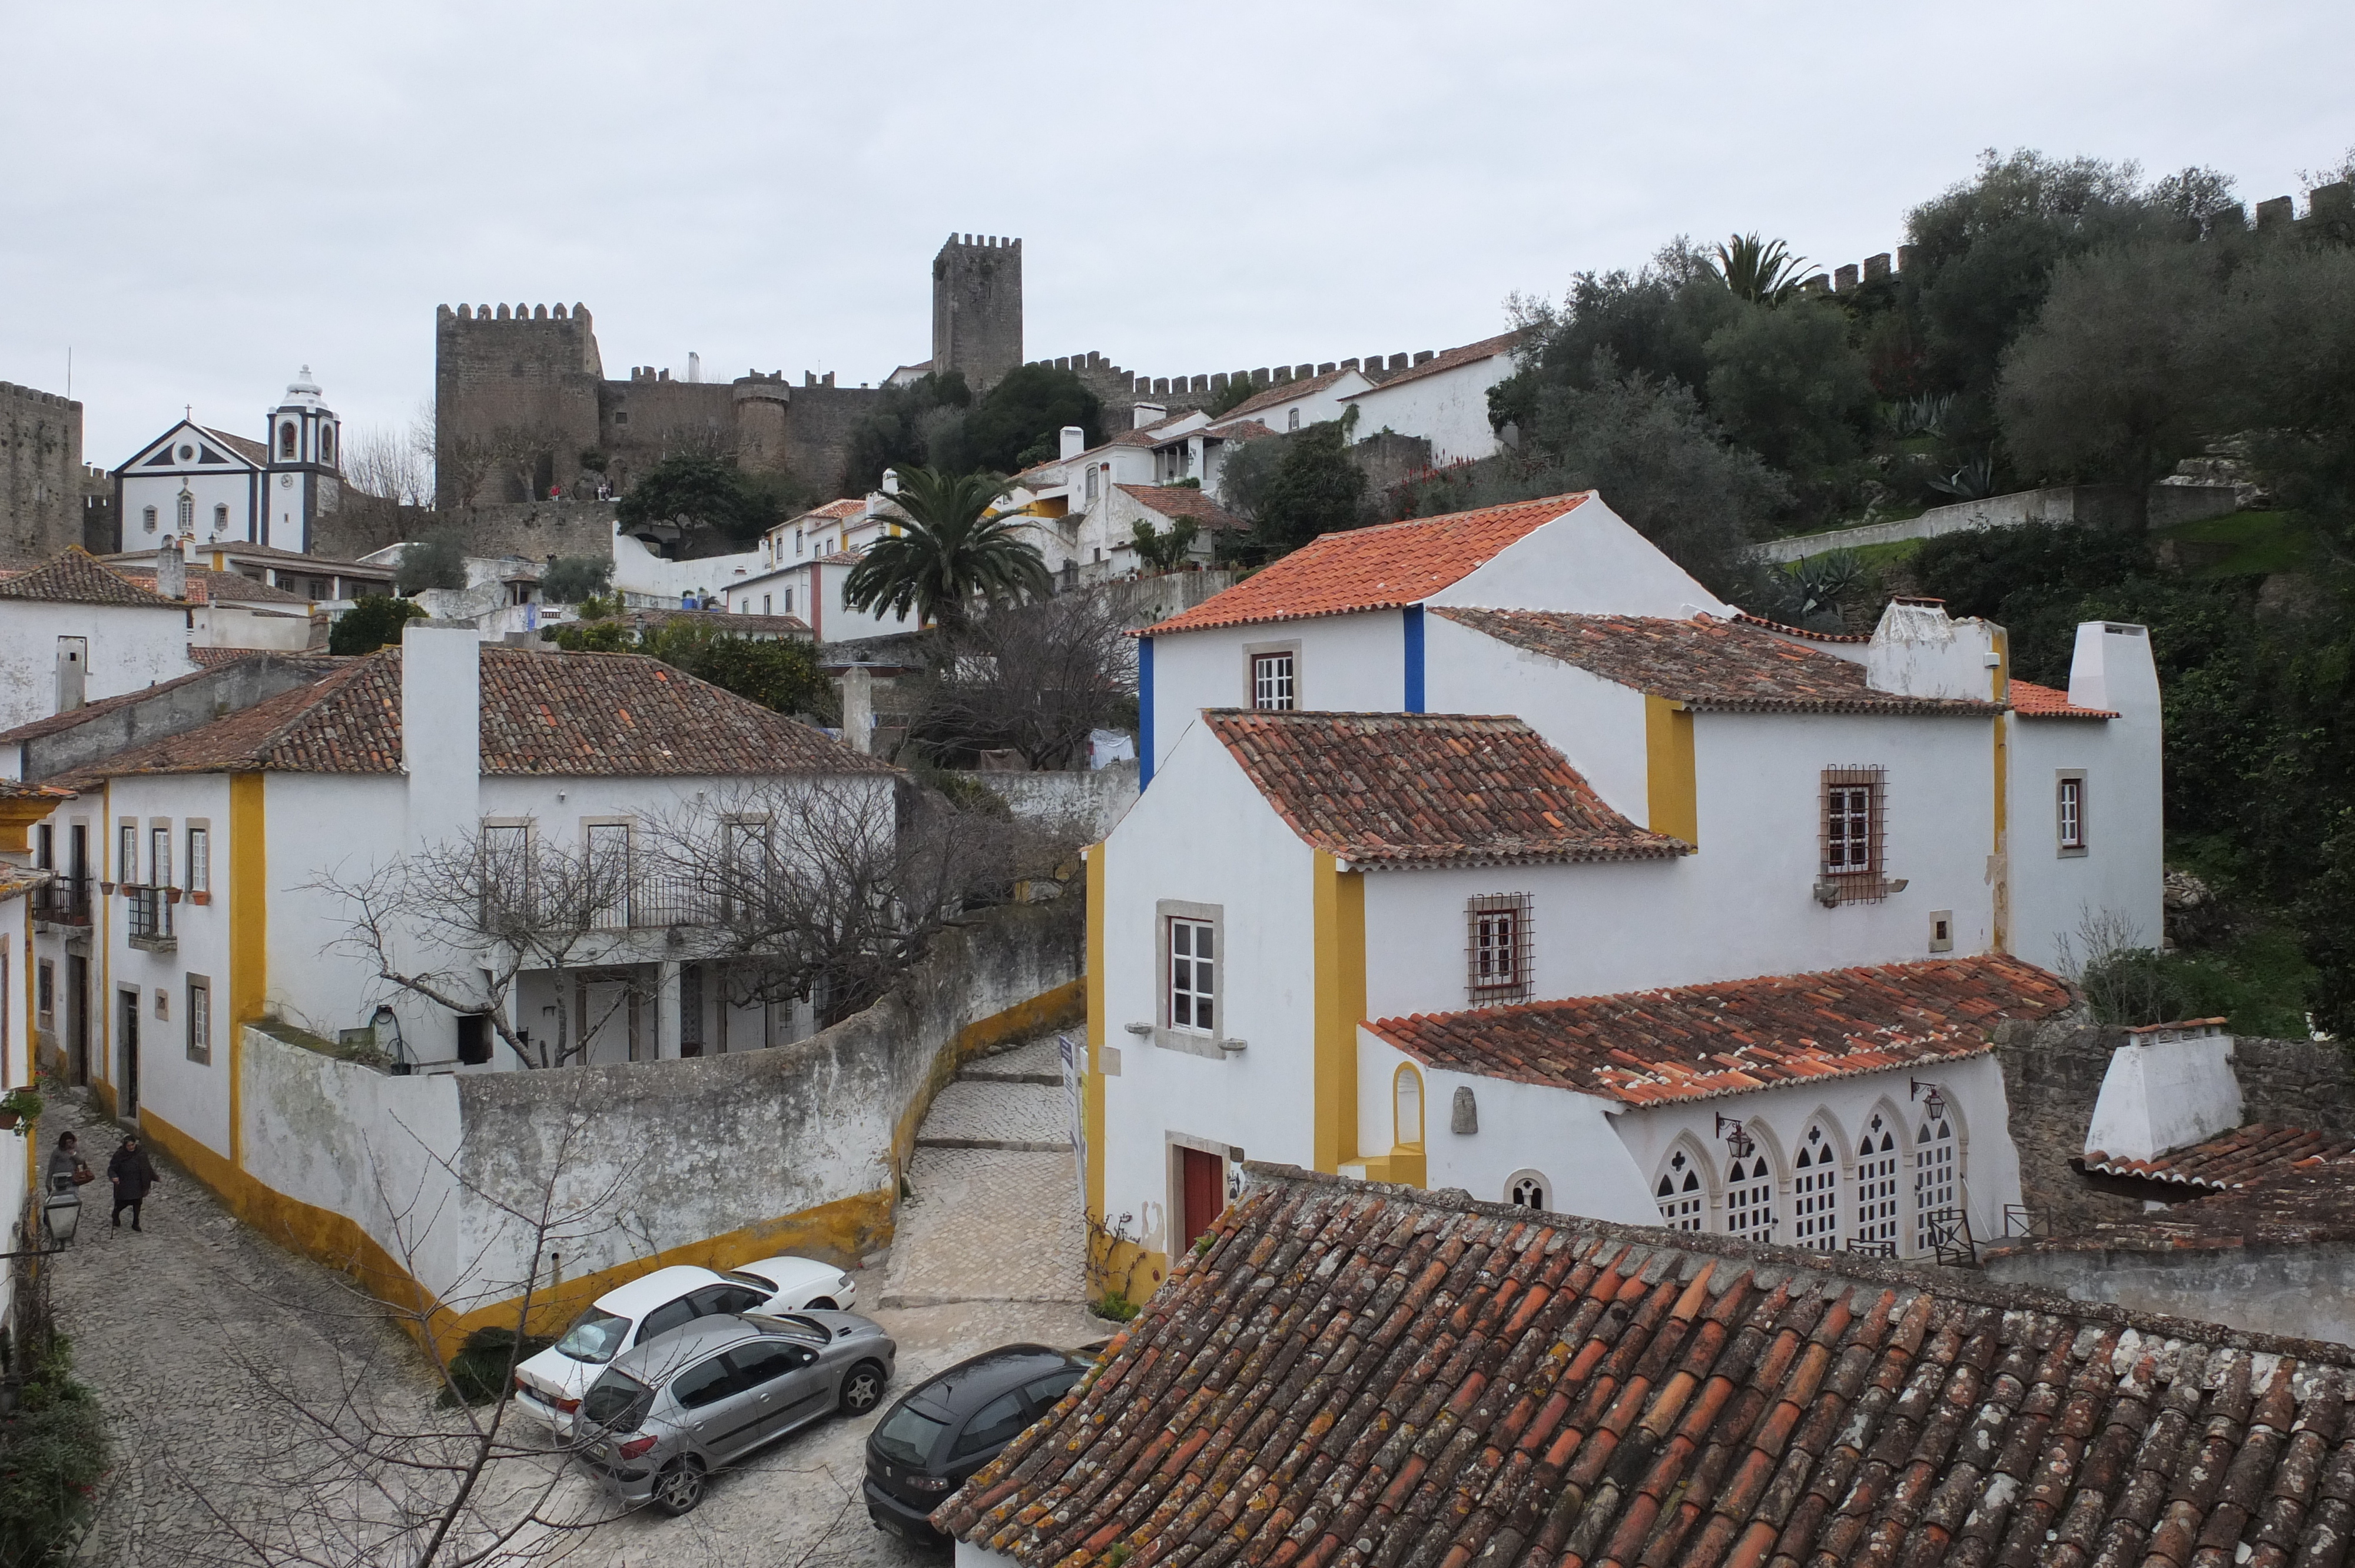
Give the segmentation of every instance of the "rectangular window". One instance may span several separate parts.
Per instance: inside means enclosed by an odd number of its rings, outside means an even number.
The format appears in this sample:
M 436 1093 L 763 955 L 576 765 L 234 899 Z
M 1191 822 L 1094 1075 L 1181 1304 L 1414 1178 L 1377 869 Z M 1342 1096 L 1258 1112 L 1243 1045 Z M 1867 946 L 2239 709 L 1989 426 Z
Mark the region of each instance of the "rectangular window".
M 2059 853 L 2063 855 L 2083 855 L 2088 848 L 2086 812 L 2086 783 L 2083 772 L 2071 771 L 2060 774 L 2056 785 L 2056 835 Z
M 1875 901 L 1884 896 L 1883 876 L 1886 815 L 1885 769 L 1878 767 L 1841 767 L 1823 769 L 1821 790 L 1821 874 L 1833 884 L 1838 902 Z
M 522 824 L 491 824 L 482 828 L 481 895 L 483 903 L 482 922 L 486 930 L 494 928 L 503 921 L 521 915 L 527 909 L 530 896 L 529 828 Z
M 794 554 L 797 558 L 805 554 L 805 534 L 803 530 L 796 529 L 794 535 Z
M 1524 894 L 1477 895 L 1467 902 L 1467 991 L 1474 1005 L 1525 1000 L 1530 991 L 1531 949 L 1530 895 Z
M 211 1062 L 212 1042 L 212 1017 L 210 1006 L 210 982 L 207 977 L 190 975 L 187 980 L 186 1053 L 189 1061 L 208 1065 Z
M 1254 654 L 1252 662 L 1252 707 L 1261 710 L 1291 710 L 1295 706 L 1295 656 L 1291 652 Z
M 54 827 L 49 824 L 42 824 L 37 829 L 36 850 L 36 866 L 41 869 L 54 869 Z
M 209 831 L 208 827 L 192 826 L 187 829 L 187 851 L 186 866 L 187 890 L 193 894 L 209 894 Z
M 37 971 L 37 1004 L 38 1013 L 45 1018 L 50 1017 L 55 1012 L 55 972 L 53 960 L 44 959 L 39 961 Z
M 138 884 L 137 829 L 134 823 L 122 823 L 119 833 L 115 880 L 120 885 L 130 886 Z
M 771 595 L 763 594 L 762 601 L 762 612 L 764 617 L 773 614 L 772 605 L 773 599 Z
M 784 591 L 784 612 L 788 615 L 794 613 L 794 590 L 789 587 Z
M 1085 477 L 1085 502 L 1091 505 L 1098 499 L 1099 486 L 1099 473 L 1097 466 L 1092 464 L 1087 468 Z
M 171 833 L 168 827 L 151 828 L 151 872 L 153 885 L 160 888 L 171 886 Z
M 601 928 L 623 928 L 631 925 L 630 829 L 626 823 L 593 823 L 587 826 L 587 868 L 590 883 L 588 902 L 592 912 L 592 926 Z
M 1214 1028 L 1215 927 L 1209 921 L 1174 917 L 1169 920 L 1168 1028 L 1189 1033 L 1210 1033 Z

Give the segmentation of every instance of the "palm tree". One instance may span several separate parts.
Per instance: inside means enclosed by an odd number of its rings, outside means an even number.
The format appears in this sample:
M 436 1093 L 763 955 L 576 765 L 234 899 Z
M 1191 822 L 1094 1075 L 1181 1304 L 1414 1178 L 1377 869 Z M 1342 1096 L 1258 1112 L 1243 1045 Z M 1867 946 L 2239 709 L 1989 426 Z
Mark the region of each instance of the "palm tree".
M 1764 241 L 1756 233 L 1731 236 L 1728 242 L 1714 248 L 1718 273 L 1732 292 L 1747 302 L 1777 304 L 1796 291 L 1806 260 L 1789 255 L 1783 240 Z
M 991 604 L 1051 594 L 1052 579 L 1037 547 L 1018 536 L 1011 517 L 990 510 L 1010 489 L 1010 482 L 995 474 L 952 475 L 931 468 L 901 468 L 896 500 L 908 520 L 902 533 L 873 543 L 845 583 L 845 602 L 860 610 L 886 609 L 903 615 L 912 607 L 920 618 L 954 630 L 964 621 L 967 603 L 976 594 Z

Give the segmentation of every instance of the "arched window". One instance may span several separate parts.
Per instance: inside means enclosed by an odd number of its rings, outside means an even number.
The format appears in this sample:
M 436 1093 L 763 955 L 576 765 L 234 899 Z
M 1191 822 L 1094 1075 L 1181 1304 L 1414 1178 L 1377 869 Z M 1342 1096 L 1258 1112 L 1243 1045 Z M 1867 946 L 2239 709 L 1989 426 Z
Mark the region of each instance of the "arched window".
M 1796 1245 L 1815 1250 L 1838 1250 L 1839 1245 L 1837 1213 L 1838 1172 L 1837 1150 L 1819 1124 L 1809 1125 L 1794 1164 L 1793 1199 Z
M 322 463 L 332 463 L 334 457 L 335 431 L 332 427 L 323 426 L 319 435 L 319 459 Z
M 1524 1170 L 1515 1172 L 1508 1180 L 1506 1191 L 1506 1201 L 1512 1205 L 1534 1211 L 1550 1210 L 1550 1185 L 1543 1174 L 1534 1171 Z
M 1393 1080 L 1394 1142 L 1401 1145 L 1421 1145 L 1423 1137 L 1423 1083 L 1420 1074 L 1412 1065 L 1401 1064 L 1396 1070 Z
M 229 524 L 229 507 L 225 503 L 216 503 L 213 514 L 213 531 L 217 534 L 226 533 Z
M 282 459 L 291 459 L 296 456 L 298 434 L 296 423 L 288 421 L 280 426 L 279 454 Z
M 1761 1242 L 1772 1242 L 1774 1225 L 1774 1182 L 1766 1155 L 1762 1151 L 1748 1156 L 1732 1158 L 1728 1166 L 1726 1197 L 1726 1226 L 1728 1233 Z
M 1913 1164 L 1914 1250 L 1924 1255 L 1934 1251 L 1942 1236 L 1956 1229 L 1955 1201 L 1955 1143 L 1951 1115 L 1943 1111 L 1937 1117 L 1923 1117 L 1917 1128 Z
M 1670 1156 L 1656 1185 L 1656 1198 L 1663 1224 L 1673 1229 L 1698 1232 L 1704 1229 L 1705 1192 L 1697 1161 L 1680 1149 Z
M 177 532 L 185 535 L 193 533 L 195 498 L 191 493 L 184 489 L 177 497 L 176 519 Z
M 152 533 L 156 531 L 158 524 L 158 512 L 156 507 L 152 505 L 143 508 L 143 524 L 145 532 Z
M 1855 1217 L 1852 1245 L 1857 1250 L 1894 1252 L 1898 1237 L 1898 1150 L 1891 1123 L 1884 1112 L 1874 1112 L 1859 1141 L 1855 1177 Z

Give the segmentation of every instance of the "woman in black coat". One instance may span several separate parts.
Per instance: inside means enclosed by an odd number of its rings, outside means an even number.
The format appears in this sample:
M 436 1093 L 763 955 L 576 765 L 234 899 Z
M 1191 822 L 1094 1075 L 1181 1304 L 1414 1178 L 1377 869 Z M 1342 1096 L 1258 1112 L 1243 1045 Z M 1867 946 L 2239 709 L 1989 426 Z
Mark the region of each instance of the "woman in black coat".
M 112 1224 L 119 1229 L 123 1211 L 127 1207 L 133 1214 L 132 1229 L 141 1230 L 141 1203 L 158 1181 L 155 1168 L 135 1137 L 127 1137 L 110 1160 L 108 1174 L 113 1190 Z

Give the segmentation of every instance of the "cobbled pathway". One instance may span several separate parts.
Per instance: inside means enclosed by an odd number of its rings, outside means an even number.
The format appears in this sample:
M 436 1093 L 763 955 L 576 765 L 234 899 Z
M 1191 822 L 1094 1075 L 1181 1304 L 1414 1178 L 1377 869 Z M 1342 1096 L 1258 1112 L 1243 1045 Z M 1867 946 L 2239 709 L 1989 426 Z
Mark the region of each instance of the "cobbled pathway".
M 79 1373 L 97 1390 L 118 1435 L 119 1458 L 105 1485 L 98 1523 L 76 1561 L 136 1568 L 186 1568 L 194 1539 L 218 1535 L 215 1510 L 269 1492 L 301 1427 L 275 1390 L 291 1386 L 320 1395 L 361 1378 L 411 1406 L 429 1396 L 432 1376 L 414 1345 L 331 1272 L 277 1246 L 230 1217 L 186 1174 L 159 1158 L 165 1186 L 147 1204 L 144 1234 L 108 1230 L 102 1200 L 88 1205 L 81 1240 L 54 1275 L 53 1303 L 75 1346 Z M 899 1343 L 895 1393 L 980 1351 L 1018 1340 L 1075 1348 L 1106 1338 L 1114 1328 L 1083 1309 L 1083 1228 L 1055 1041 L 1051 1034 L 975 1063 L 940 1096 L 921 1131 L 889 1263 L 858 1274 L 859 1303 Z M 942 1562 L 872 1528 L 858 1495 L 870 1417 L 813 1425 L 718 1478 L 701 1508 L 683 1520 L 640 1514 L 552 1542 L 530 1561 L 629 1568 L 679 1564 L 757 1568 L 938 1568 Z M 120 1131 L 61 1096 L 43 1120 L 41 1155 L 77 1116 L 86 1155 L 101 1171 Z M 586 1483 L 572 1477 L 552 1503 L 590 1507 Z

